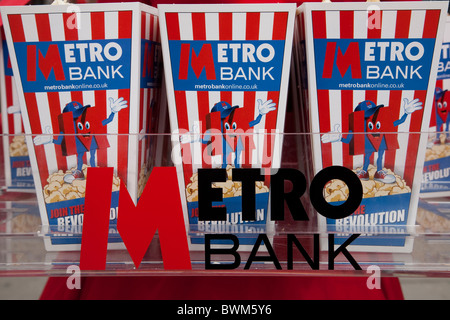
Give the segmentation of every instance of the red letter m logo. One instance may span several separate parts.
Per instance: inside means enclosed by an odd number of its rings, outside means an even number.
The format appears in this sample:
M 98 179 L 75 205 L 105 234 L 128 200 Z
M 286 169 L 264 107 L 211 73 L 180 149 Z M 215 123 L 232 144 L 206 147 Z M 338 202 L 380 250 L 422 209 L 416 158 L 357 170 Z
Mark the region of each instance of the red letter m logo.
M 333 68 L 335 63 L 342 78 L 346 73 L 350 67 L 352 78 L 362 78 L 360 57 L 359 50 L 359 46 L 358 42 L 350 42 L 345 53 L 342 53 L 341 49 L 339 46 L 336 55 L 336 50 L 337 42 L 328 42 L 327 44 L 325 56 L 324 67 L 322 75 L 323 78 L 332 78 Z
M 198 80 L 204 68 L 206 75 L 206 80 L 216 80 L 216 76 L 214 66 L 214 61 L 211 44 L 207 43 L 202 45 L 201 49 L 198 55 L 195 52 L 191 47 L 189 43 L 182 43 L 181 46 L 180 60 L 179 77 L 180 80 L 184 80 L 188 79 L 189 66 L 190 65 Z
M 119 212 L 117 222 L 117 227 L 120 235 L 137 269 L 140 264 L 157 229 L 160 242 L 164 268 L 174 270 L 191 270 L 191 265 L 187 237 L 177 179 L 176 170 L 172 167 L 162 168 L 158 167 L 153 169 L 145 188 L 141 196 L 137 206 L 135 206 L 124 184 L 121 180 L 119 200 Z M 87 181 L 80 262 L 80 270 L 104 270 L 106 266 L 106 256 L 108 237 L 113 172 L 113 168 L 89 168 Z
M 41 50 L 37 50 L 36 45 L 29 45 L 27 48 L 27 81 L 36 81 L 36 74 L 37 70 L 36 61 L 37 61 L 39 69 L 47 81 L 52 70 L 54 74 L 55 80 L 60 81 L 65 80 L 65 76 L 58 47 L 56 44 L 50 44 L 45 55 L 43 54 Z

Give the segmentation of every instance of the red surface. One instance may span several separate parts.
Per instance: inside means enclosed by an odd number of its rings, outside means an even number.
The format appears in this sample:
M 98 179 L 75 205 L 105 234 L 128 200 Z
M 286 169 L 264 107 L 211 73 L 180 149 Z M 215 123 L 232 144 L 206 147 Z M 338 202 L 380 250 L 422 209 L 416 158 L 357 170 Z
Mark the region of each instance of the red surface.
M 114 300 L 138 299 L 143 300 L 314 300 L 398 300 L 403 299 L 403 295 L 398 278 L 381 278 L 381 289 L 368 289 L 366 285 L 367 277 L 324 277 L 252 276 L 247 277 L 233 276 L 150 276 L 146 277 L 86 277 L 81 279 L 81 289 L 68 289 L 66 285 L 67 277 L 50 277 L 42 293 L 41 300 L 58 300 L 62 299 L 77 300 L 105 299 Z

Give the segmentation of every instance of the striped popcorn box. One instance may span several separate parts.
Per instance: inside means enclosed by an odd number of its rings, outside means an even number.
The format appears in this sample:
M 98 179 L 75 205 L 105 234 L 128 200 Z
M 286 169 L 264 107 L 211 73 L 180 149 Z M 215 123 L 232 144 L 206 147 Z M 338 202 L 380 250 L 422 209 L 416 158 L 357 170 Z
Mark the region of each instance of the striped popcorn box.
M 162 68 L 157 9 L 137 3 L 117 4 L 52 5 L 2 8 L 2 16 L 18 93 L 28 145 L 33 146 L 29 151 L 43 225 L 71 226 L 82 225 L 87 167 L 114 167 L 114 173 L 110 220 L 112 224 L 116 223 L 120 180 L 124 182 L 132 199 L 137 200 L 149 175 L 149 167 L 152 144 L 148 135 L 161 100 L 161 75 Z M 73 239 L 50 238 L 49 248 L 69 249 L 80 247 Z
M 447 17 L 445 28 L 443 43 L 441 49 L 440 60 L 438 65 L 436 85 L 434 95 L 432 112 L 430 122 L 429 134 L 426 152 L 421 189 L 421 197 L 425 198 L 450 196 L 450 118 L 449 114 L 450 108 L 450 93 L 447 92 L 450 88 L 450 19 Z
M 3 151 L 4 163 L 5 185 L 7 189 L 12 191 L 31 192 L 35 191 L 30 161 L 28 154 L 28 148 L 26 144 L 19 102 L 10 59 L 3 28 L 1 26 L 0 33 L 0 93 L 3 136 Z
M 415 224 L 427 136 L 432 107 L 437 68 L 447 8 L 447 3 L 422 2 L 382 2 L 378 3 L 306 3 L 299 8 L 303 38 L 305 42 L 308 71 L 307 84 L 309 104 L 306 108 L 312 131 L 313 160 L 315 173 L 334 164 L 351 169 L 359 178 L 363 187 L 363 199 L 358 209 L 351 215 L 342 219 L 327 219 L 320 217 L 319 224 L 324 230 L 336 232 L 335 245 L 341 245 L 351 233 L 367 234 L 352 242 L 353 250 L 372 251 L 407 251 L 412 249 L 412 242 L 405 235 L 408 226 Z M 324 189 L 324 199 L 336 206 L 346 202 L 348 190 L 341 180 L 331 180 Z
M 181 151 L 183 159 L 174 159 L 178 166 L 180 191 L 185 207 L 186 223 L 190 225 L 191 231 L 237 233 L 242 234 L 251 230 L 264 234 L 268 220 L 268 209 L 269 181 L 258 181 L 255 185 L 256 201 L 256 219 L 252 221 L 242 219 L 242 183 L 233 179 L 231 170 L 246 168 L 279 168 L 282 141 L 277 133 L 283 132 L 284 127 L 294 19 L 296 8 L 295 4 L 221 5 L 205 5 L 158 5 L 161 24 L 161 33 L 171 130 L 173 134 L 173 146 Z M 222 201 L 214 205 L 226 207 L 227 221 L 204 221 L 198 219 L 198 169 L 227 169 L 227 182 L 216 182 L 214 186 L 222 189 Z M 243 237 L 240 249 L 255 239 Z M 192 237 L 190 241 L 202 243 L 205 239 Z

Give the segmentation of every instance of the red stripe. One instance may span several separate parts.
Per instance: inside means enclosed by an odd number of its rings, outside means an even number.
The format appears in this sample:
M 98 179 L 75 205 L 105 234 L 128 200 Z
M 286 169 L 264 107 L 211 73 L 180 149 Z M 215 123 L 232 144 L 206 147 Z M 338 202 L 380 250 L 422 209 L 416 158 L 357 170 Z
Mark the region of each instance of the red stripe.
M 229 12 L 220 12 L 219 15 L 219 39 L 222 40 L 232 40 L 232 30 L 233 14 Z
M 22 20 L 21 15 L 9 15 L 8 18 L 10 26 L 13 42 L 25 42 L 25 37 Z
M 402 115 L 400 111 L 402 103 L 401 96 L 402 98 L 402 91 L 395 90 L 391 90 L 389 98 L 389 105 L 388 105 L 390 112 L 392 115 L 392 121 L 399 119 Z M 394 171 L 396 154 L 397 150 L 386 150 L 385 155 L 384 163 L 384 167 L 385 167 Z M 398 126 L 393 128 L 394 131 L 398 138 L 397 131 L 398 133 Z
M 159 100 L 158 101 L 158 96 L 154 95 L 155 88 L 150 88 L 152 89 L 147 89 L 147 98 L 145 102 L 144 103 L 145 108 L 147 108 L 147 113 L 146 117 L 147 121 L 145 130 L 148 132 L 156 132 L 153 127 L 152 124 L 154 120 L 155 122 L 154 116 L 155 112 L 157 112 L 159 106 L 157 104 Z M 145 159 L 146 160 L 150 159 L 151 162 L 152 156 L 148 151 L 153 144 L 151 140 L 155 138 L 153 137 L 149 137 L 145 142 L 144 149 L 146 154 Z M 155 102 L 152 108 L 150 108 L 151 102 Z M 153 155 L 155 151 L 155 147 L 153 153 Z M 158 91 L 160 90 L 155 90 Z
M 94 94 L 96 112 L 100 113 L 99 119 L 107 119 L 107 105 L 106 90 L 96 90 Z M 107 167 L 107 148 L 101 148 L 97 150 L 97 167 Z M 107 126 L 99 126 L 97 129 L 97 134 L 107 134 Z
M 232 101 L 232 92 L 230 91 L 221 91 L 220 94 L 220 101 L 225 101 L 231 103 Z
M 83 95 L 82 91 L 72 91 L 71 94 L 71 101 L 75 101 L 80 103 L 80 104 L 84 105 L 83 100 Z M 83 163 L 86 164 L 88 163 L 87 158 L 86 152 L 83 156 Z
M 205 13 L 201 12 L 194 12 L 191 14 L 192 20 L 193 36 L 193 40 L 206 40 L 206 34 L 205 17 Z
M 246 16 L 246 40 L 258 40 L 259 38 L 260 17 L 260 13 L 258 12 L 248 12 Z
M 146 27 L 147 15 L 149 15 L 145 12 L 141 12 L 141 37 L 142 39 L 146 39 L 145 34 L 146 36 Z
M 366 100 L 369 100 L 373 102 L 378 105 L 378 91 L 374 90 L 368 90 L 370 91 L 366 91 Z M 371 164 L 375 164 L 374 159 L 374 152 L 370 157 L 370 162 Z
M 28 93 L 24 93 L 25 101 L 27 108 L 28 115 L 30 120 L 31 132 L 36 135 L 42 134 L 41 123 L 37 103 L 35 93 Z M 49 175 L 48 166 L 46 158 L 45 150 L 43 145 L 34 145 L 36 158 L 40 176 L 41 184 L 45 183 Z
M 176 91 L 174 92 L 177 110 L 178 126 L 181 134 L 186 133 L 184 132 L 189 132 L 189 125 L 187 111 L 186 93 L 183 91 Z M 186 186 L 188 184 L 193 173 L 192 164 L 192 158 L 191 147 L 189 143 L 181 144 L 182 150 L 183 168 L 185 183 Z
M 376 105 L 378 102 L 378 91 L 376 90 L 367 90 L 365 93 L 365 99 L 374 102 Z
M 425 18 L 423 34 L 422 38 L 435 38 L 437 33 L 438 26 L 440 18 L 440 10 L 427 10 Z
M 68 41 L 74 41 L 78 40 L 78 30 L 75 26 L 77 25 L 77 13 L 73 12 L 75 13 L 63 13 L 63 20 L 65 39 Z
M 329 109 L 330 103 L 329 98 L 329 94 L 328 90 L 317 90 L 318 108 L 320 113 L 319 122 L 319 131 L 323 133 L 329 132 L 331 130 L 330 119 L 330 113 Z M 332 165 L 332 152 L 331 143 L 321 143 L 322 159 L 322 163 L 323 169 Z
M 324 11 L 313 11 L 312 14 L 313 33 L 313 37 L 316 38 L 326 38 L 326 12 Z
M 354 35 L 354 12 L 352 11 L 341 11 L 340 14 L 340 37 L 343 38 L 348 38 L 352 39 Z
M 251 110 L 251 112 L 245 112 L 241 124 L 238 125 L 238 128 L 241 128 L 250 135 L 244 135 L 242 138 L 245 147 L 244 152 L 242 158 L 242 162 L 243 166 L 247 167 L 251 167 L 252 161 L 253 139 L 254 139 L 253 135 L 254 131 L 252 127 L 250 129 L 248 125 L 250 121 L 254 120 L 254 113 L 255 107 L 257 103 L 256 98 L 256 91 L 244 91 L 244 103 L 243 107 L 247 110 Z M 271 112 L 276 113 L 276 110 Z
M 149 35 L 149 40 L 154 40 L 153 37 L 155 26 L 155 22 L 154 24 L 156 17 L 153 15 L 149 15 L 148 20 L 149 18 L 149 24 L 150 28 Z
M 91 26 L 92 40 L 98 40 L 105 39 L 105 21 L 104 12 L 91 12 Z
M 342 119 L 342 132 L 345 133 L 349 132 L 349 121 L 348 117 L 353 111 L 354 102 L 353 101 L 353 90 L 341 90 L 341 108 L 343 116 Z M 353 157 L 349 151 L 349 144 L 342 143 L 343 153 L 343 166 L 348 168 L 353 169 Z
M 377 25 L 375 26 L 370 26 L 369 24 L 367 31 L 367 38 L 372 39 L 376 39 L 381 38 L 381 31 L 383 11 L 381 10 L 377 10 L 373 11 L 369 11 L 368 14 L 371 19 L 375 19 L 374 21 Z M 378 23 L 379 23 L 379 27 L 378 28 Z
M 118 37 L 122 39 L 127 38 L 125 39 L 131 38 L 132 34 L 132 11 L 120 11 L 119 14 L 118 21 L 119 19 Z
M 267 96 L 268 100 L 272 100 L 276 105 L 277 111 L 273 111 L 266 114 L 265 125 L 265 130 L 268 134 L 266 135 L 267 139 L 264 144 L 263 159 L 263 167 L 271 167 L 273 158 L 274 151 L 274 144 L 276 137 L 276 132 L 275 132 L 277 120 L 278 110 L 280 108 L 279 103 L 279 95 L 280 95 L 279 91 L 269 91 Z
M 72 91 L 71 94 L 71 98 L 72 100 L 70 101 L 76 101 L 80 103 L 81 104 L 83 104 L 83 92 L 81 91 Z
M 141 88 L 140 91 L 139 113 L 139 132 L 143 132 L 142 131 L 143 128 L 145 130 L 143 122 L 145 117 L 144 114 L 144 92 L 148 89 Z M 143 149 L 142 145 L 144 141 L 145 143 L 146 137 L 144 137 L 143 141 L 138 141 L 138 168 L 137 166 L 138 173 L 138 177 L 140 177 L 140 175 L 142 164 L 142 155 Z M 144 133 L 149 133 L 145 131 L 144 131 Z M 141 20 L 144 21 L 144 19 Z
M 178 13 L 174 13 L 170 12 L 166 14 L 166 24 L 167 28 L 168 40 L 180 40 L 180 36 L 179 21 Z
M 395 34 L 395 38 L 408 38 L 409 36 L 409 32 L 411 20 L 411 10 L 399 10 L 397 13 L 396 27 Z
M 423 109 L 416 111 L 410 115 L 411 119 L 410 124 L 408 139 L 407 153 L 405 166 L 404 179 L 406 181 L 407 185 L 412 186 L 416 165 L 417 156 L 420 137 L 421 126 L 423 117 Z M 425 90 L 419 90 L 415 92 L 414 99 L 417 98 L 425 104 L 427 91 Z
M 128 145 L 129 123 L 130 118 L 129 113 L 130 106 L 122 110 L 116 115 L 118 118 L 118 147 L 117 168 L 118 176 L 126 183 L 127 179 L 128 159 Z M 130 89 L 119 89 L 118 94 L 119 98 L 122 97 L 129 102 L 130 94 Z
M 288 17 L 288 12 L 275 12 L 274 17 L 274 24 L 273 31 L 272 40 L 285 40 L 286 36 L 287 23 Z
M 349 132 L 350 128 L 349 120 L 348 116 L 353 112 L 354 103 L 353 98 L 353 91 L 349 90 L 341 90 L 341 110 L 343 115 L 342 120 L 342 127 L 341 129 L 343 133 Z M 342 38 L 353 39 L 354 35 L 354 11 L 341 11 L 339 20 L 340 22 L 340 37 Z M 350 148 L 349 144 L 342 143 L 342 156 L 343 166 L 348 168 L 353 169 L 353 157 L 350 153 Z
M 14 81 L 13 77 L 9 76 L 5 76 L 5 82 L 6 98 L 7 106 L 12 106 L 13 104 L 13 81 Z M 7 115 L 8 121 L 8 131 L 7 133 L 11 134 L 15 134 L 14 123 L 14 116 L 13 114 L 9 114 Z M 13 137 L 10 137 L 11 141 Z
M 59 96 L 59 92 L 48 92 L 47 97 L 49 105 L 49 110 L 54 134 L 59 134 L 60 132 L 58 117 L 61 113 L 61 105 Z M 67 162 L 66 157 L 62 155 L 61 145 L 55 144 L 56 157 L 58 169 L 63 170 L 67 170 Z
M 197 94 L 199 120 L 201 123 L 200 133 L 204 133 L 207 129 L 206 124 L 206 116 L 209 112 L 210 110 L 210 106 L 209 95 L 208 91 L 198 91 Z M 206 146 L 205 144 L 202 144 L 202 159 L 203 167 L 211 167 L 211 157 L 207 154 L 205 150 Z
M 51 31 L 49 19 L 49 15 L 47 14 L 36 14 L 35 16 L 38 35 L 39 41 L 51 41 L 52 39 L 51 35 Z
M 153 16 L 156 21 L 156 37 L 155 39 L 151 39 L 159 43 L 161 42 L 160 36 L 159 19 L 157 16 Z

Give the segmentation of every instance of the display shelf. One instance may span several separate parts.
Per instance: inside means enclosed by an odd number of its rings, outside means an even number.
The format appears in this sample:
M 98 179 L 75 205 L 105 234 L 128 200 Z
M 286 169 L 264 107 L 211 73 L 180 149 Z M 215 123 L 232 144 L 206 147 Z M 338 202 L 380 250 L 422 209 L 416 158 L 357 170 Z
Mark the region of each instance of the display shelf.
M 165 270 L 160 245 L 160 237 L 155 235 L 140 265 L 136 268 L 127 250 L 123 248 L 108 249 L 105 270 L 82 270 L 84 275 L 121 275 L 132 276 L 162 275 L 167 276 L 188 275 L 203 276 L 207 275 L 240 276 L 267 275 L 285 276 L 289 275 L 300 276 L 366 276 L 374 265 L 386 276 L 407 275 L 417 276 L 446 277 L 450 276 L 450 230 L 445 219 L 450 200 L 446 198 L 432 198 L 420 199 L 418 206 L 417 223 L 398 226 L 388 223 L 381 226 L 367 225 L 344 225 L 325 228 L 318 223 L 318 213 L 311 207 L 308 187 L 301 199 L 308 216 L 309 221 L 294 221 L 287 206 L 285 206 L 285 219 L 274 223 L 273 227 L 260 229 L 250 229 L 245 233 L 238 233 L 240 239 L 254 244 L 259 234 L 270 239 L 273 256 L 262 245 L 251 260 L 251 244 L 248 250 L 239 250 L 240 262 L 231 270 L 213 268 L 228 265 L 235 261 L 233 255 L 223 253 L 210 255 L 210 265 L 205 263 L 205 250 L 189 250 L 192 270 Z M 82 230 L 80 225 L 71 226 L 43 225 L 40 216 L 37 196 L 35 191 L 26 193 L 8 190 L 3 173 L 1 179 L 2 186 L 0 197 L 0 276 L 67 276 L 69 266 L 80 266 L 80 250 L 50 251 L 46 249 L 45 242 L 50 238 L 70 239 L 81 244 Z M 330 266 L 327 242 L 330 237 L 348 239 L 353 234 L 365 239 L 377 239 L 385 244 L 407 241 L 412 243 L 411 248 L 405 252 L 387 252 L 390 250 L 354 250 L 349 246 L 348 251 L 362 270 L 357 270 L 343 253 L 337 254 Z M 283 136 L 282 168 L 293 168 L 304 173 L 309 186 L 314 175 L 307 171 L 311 169 L 310 152 L 305 151 L 312 134 L 288 133 Z M 147 139 L 162 142 L 166 147 L 148 165 L 149 170 L 157 166 L 173 166 L 171 143 L 179 140 L 168 134 L 148 135 Z M 187 234 L 188 238 L 203 237 L 207 234 L 233 234 L 236 227 L 222 225 L 213 223 L 208 231 L 191 225 Z M 111 224 L 109 231 L 110 239 L 120 239 L 117 228 Z M 312 261 L 308 262 L 295 244 L 299 242 Z M 292 256 L 289 256 L 289 240 L 294 238 L 298 241 L 292 243 Z M 266 261 L 260 261 L 262 256 L 272 257 Z

